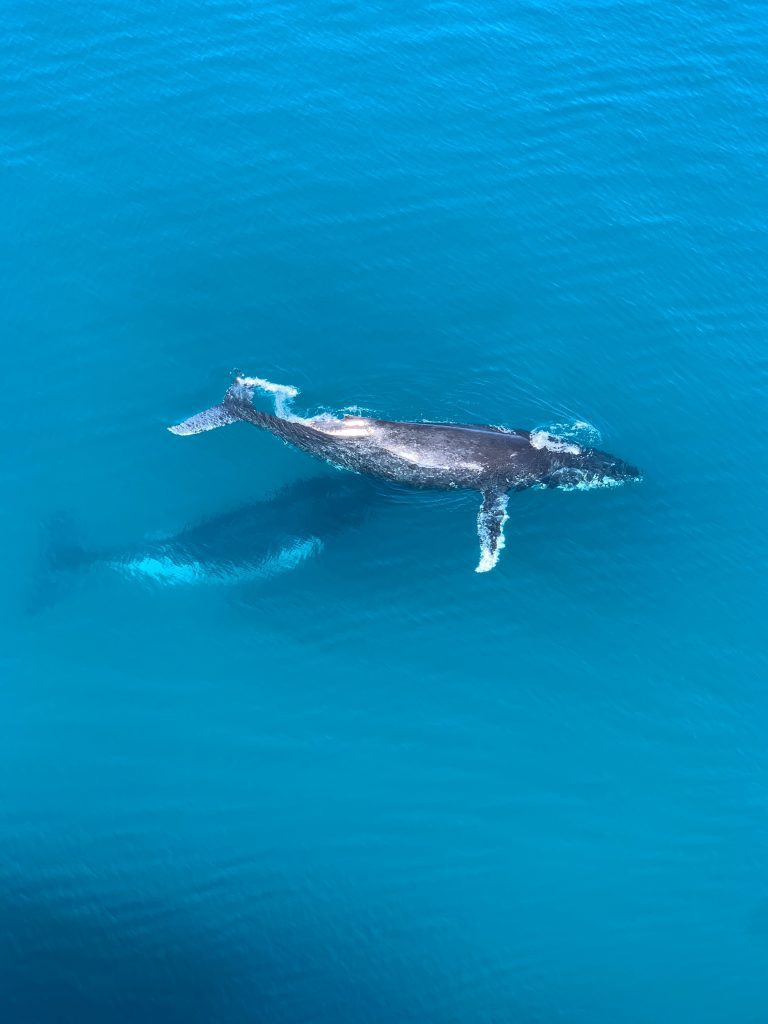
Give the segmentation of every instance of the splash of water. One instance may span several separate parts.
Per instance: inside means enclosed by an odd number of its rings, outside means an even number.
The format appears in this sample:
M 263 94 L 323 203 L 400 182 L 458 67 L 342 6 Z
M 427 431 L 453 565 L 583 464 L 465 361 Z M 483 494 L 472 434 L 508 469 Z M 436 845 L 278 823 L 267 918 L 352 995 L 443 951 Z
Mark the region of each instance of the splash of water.
M 602 440 L 600 431 L 595 426 L 584 420 L 576 420 L 571 422 L 565 421 L 544 423 L 537 425 L 531 433 L 532 438 L 541 435 L 547 435 L 556 443 L 578 446 L 580 448 L 594 448 L 599 446 Z M 565 447 L 558 450 L 567 451 L 572 449 Z

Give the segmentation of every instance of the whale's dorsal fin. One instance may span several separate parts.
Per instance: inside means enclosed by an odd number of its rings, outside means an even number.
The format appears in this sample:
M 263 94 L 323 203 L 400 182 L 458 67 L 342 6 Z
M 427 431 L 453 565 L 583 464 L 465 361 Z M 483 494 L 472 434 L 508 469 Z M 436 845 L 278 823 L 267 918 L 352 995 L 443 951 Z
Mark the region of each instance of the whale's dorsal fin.
M 480 542 L 480 559 L 475 571 L 479 573 L 490 571 L 496 564 L 505 542 L 503 532 L 503 528 L 508 518 L 506 511 L 508 500 L 508 494 L 499 489 L 492 488 L 483 491 L 483 501 L 478 516 L 478 534 Z

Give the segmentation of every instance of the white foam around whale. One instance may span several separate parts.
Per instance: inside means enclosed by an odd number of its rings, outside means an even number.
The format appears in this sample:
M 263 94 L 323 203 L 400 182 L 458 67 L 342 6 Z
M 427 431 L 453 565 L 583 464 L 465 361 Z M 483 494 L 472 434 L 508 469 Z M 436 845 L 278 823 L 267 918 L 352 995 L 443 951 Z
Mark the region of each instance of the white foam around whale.
M 602 439 L 600 430 L 592 424 L 584 420 L 573 420 L 569 421 L 553 421 L 541 423 L 534 428 L 533 433 L 542 431 L 552 436 L 558 440 L 580 446 L 582 448 L 595 448 L 600 446 Z
M 536 430 L 531 433 L 530 438 L 530 442 L 531 446 L 537 449 L 544 449 L 554 452 L 566 452 L 572 454 L 580 454 L 583 449 L 579 446 L 557 437 L 544 430 Z
M 299 389 L 293 386 L 277 384 L 266 379 L 255 377 L 237 376 L 236 383 L 246 388 L 259 390 L 274 395 L 274 407 L 276 415 L 286 419 L 294 418 L 291 411 L 292 401 L 300 394 Z

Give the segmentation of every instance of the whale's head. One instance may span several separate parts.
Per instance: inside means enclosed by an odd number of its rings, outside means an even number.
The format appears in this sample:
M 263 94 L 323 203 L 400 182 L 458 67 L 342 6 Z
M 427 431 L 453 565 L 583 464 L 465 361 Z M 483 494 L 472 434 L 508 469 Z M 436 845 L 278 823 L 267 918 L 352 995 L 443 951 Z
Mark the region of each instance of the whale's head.
M 642 473 L 637 467 L 610 454 L 593 448 L 582 447 L 540 431 L 531 434 L 531 446 L 540 449 L 547 462 L 544 486 L 569 490 L 585 490 L 602 487 L 613 487 L 628 482 L 642 480 Z

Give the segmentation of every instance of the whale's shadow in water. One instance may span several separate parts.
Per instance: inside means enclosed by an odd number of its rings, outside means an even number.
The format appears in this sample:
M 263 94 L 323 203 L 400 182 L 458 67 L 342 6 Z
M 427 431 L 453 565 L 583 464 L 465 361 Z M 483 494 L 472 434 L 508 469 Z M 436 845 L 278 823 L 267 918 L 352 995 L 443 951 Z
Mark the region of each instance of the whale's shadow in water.
M 112 547 L 91 547 L 82 541 L 68 519 L 60 516 L 49 522 L 39 570 L 34 578 L 25 608 L 30 614 L 55 604 L 74 583 L 95 570 L 115 571 L 124 578 L 153 586 L 236 586 L 268 580 L 289 573 L 322 554 L 343 533 L 363 527 L 387 499 L 386 486 L 364 477 L 336 472 L 289 484 L 265 499 L 248 502 L 221 514 L 196 522 L 167 537 Z

